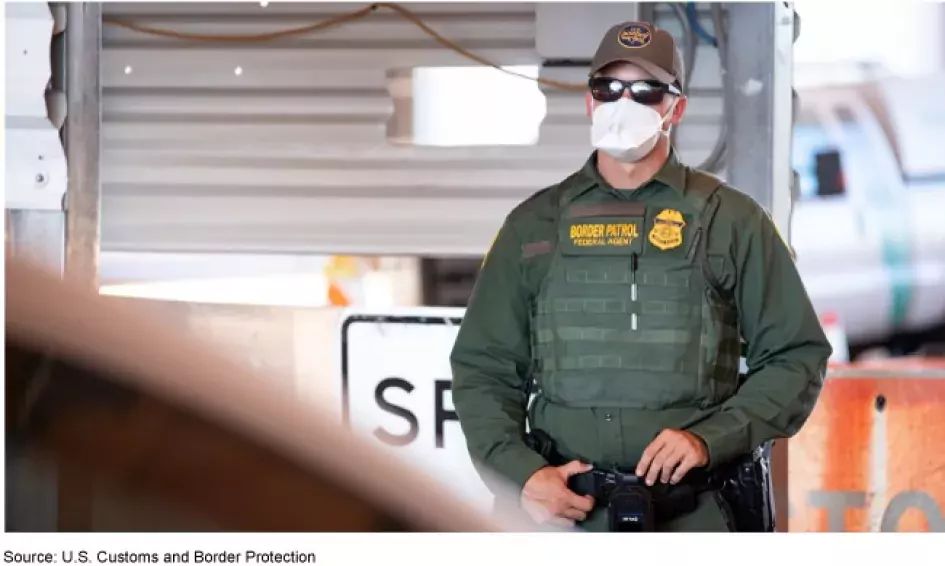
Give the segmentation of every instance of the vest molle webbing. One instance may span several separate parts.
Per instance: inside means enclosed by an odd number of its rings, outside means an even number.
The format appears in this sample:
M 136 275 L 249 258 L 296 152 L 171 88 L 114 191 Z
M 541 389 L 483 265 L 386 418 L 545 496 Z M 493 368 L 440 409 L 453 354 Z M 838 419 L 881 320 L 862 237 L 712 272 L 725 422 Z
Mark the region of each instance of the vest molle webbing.
M 562 198 L 559 203 L 557 240 L 546 276 L 537 291 L 532 316 L 532 346 L 536 380 L 549 400 L 571 406 L 658 409 L 687 406 L 709 406 L 733 394 L 738 378 L 739 336 L 735 312 L 730 300 L 723 297 L 709 268 L 705 247 L 707 230 L 718 204 L 715 192 L 720 182 L 713 177 L 688 170 L 686 196 L 670 190 L 639 203 L 611 192 L 590 191 L 570 202 Z

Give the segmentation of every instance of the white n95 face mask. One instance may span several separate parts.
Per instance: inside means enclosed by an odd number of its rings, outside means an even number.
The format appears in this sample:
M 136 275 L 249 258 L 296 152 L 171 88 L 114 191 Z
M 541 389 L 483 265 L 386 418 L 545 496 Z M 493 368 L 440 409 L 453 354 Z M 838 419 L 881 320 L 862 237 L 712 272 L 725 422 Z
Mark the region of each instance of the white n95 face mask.
M 592 117 L 591 140 L 594 147 L 607 153 L 622 162 L 633 163 L 642 159 L 653 150 L 663 130 L 663 125 L 667 117 L 671 116 L 676 101 L 671 105 L 666 117 L 662 116 L 652 107 L 637 103 L 628 98 L 621 98 L 616 101 L 600 104 L 594 111 Z

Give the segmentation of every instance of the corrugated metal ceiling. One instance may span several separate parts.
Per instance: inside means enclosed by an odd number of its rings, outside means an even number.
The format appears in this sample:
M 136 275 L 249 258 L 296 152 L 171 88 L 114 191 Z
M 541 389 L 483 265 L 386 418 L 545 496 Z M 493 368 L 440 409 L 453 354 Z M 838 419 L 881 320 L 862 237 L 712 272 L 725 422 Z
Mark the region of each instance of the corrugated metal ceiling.
M 266 42 L 219 45 L 156 37 L 105 25 L 102 78 L 104 82 L 102 250 L 159 251 L 469 255 L 483 254 L 505 214 L 523 198 L 569 174 L 586 160 L 588 131 L 582 94 L 546 90 L 547 115 L 535 146 L 425 147 L 394 144 L 388 136 L 410 131 L 410 68 L 470 65 L 470 60 L 438 45 L 408 21 L 382 10 L 368 18 L 315 34 Z M 203 34 L 263 33 L 299 26 L 362 7 L 354 3 L 273 3 L 264 8 L 256 3 L 194 3 L 106 3 L 105 14 L 150 26 Z M 513 3 L 426 3 L 405 5 L 441 35 L 499 65 L 537 65 L 534 5 Z M 687 124 L 681 131 L 679 146 L 685 158 L 698 162 L 708 154 L 718 134 L 721 111 L 717 56 L 710 46 L 700 48 Z M 674 32 L 680 27 L 660 8 L 660 24 Z M 581 68 L 564 73 L 579 82 L 587 75 Z

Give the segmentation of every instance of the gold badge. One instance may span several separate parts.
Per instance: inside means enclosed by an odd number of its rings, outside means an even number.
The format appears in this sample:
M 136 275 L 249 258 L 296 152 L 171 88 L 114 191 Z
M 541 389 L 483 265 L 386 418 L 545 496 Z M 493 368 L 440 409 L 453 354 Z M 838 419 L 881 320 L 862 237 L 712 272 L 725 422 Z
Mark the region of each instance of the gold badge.
M 667 250 L 676 248 L 682 244 L 683 239 L 682 232 L 685 222 L 681 213 L 675 210 L 669 209 L 665 209 L 658 214 L 654 220 L 654 225 L 649 234 L 649 241 L 656 247 L 661 250 Z

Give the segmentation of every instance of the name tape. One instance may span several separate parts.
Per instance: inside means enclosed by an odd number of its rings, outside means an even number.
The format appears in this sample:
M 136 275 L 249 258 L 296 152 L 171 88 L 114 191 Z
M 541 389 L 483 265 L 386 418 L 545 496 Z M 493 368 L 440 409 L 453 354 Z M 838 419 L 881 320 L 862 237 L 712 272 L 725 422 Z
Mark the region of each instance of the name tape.
M 582 247 L 597 246 L 630 246 L 635 239 L 639 237 L 639 227 L 637 223 L 581 223 L 571 225 L 569 235 L 573 245 Z

